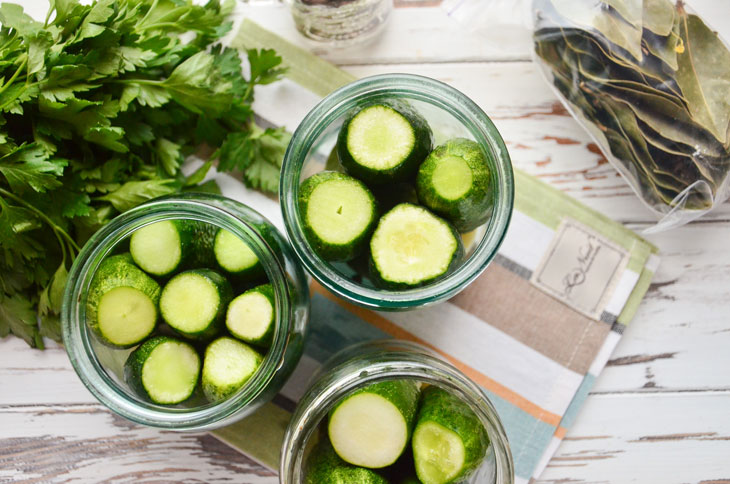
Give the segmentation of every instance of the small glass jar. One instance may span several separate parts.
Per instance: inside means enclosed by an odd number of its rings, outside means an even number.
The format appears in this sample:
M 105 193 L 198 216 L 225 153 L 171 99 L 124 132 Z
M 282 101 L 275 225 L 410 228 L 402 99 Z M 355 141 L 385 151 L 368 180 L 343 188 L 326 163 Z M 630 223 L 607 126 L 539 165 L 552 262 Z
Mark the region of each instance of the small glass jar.
M 84 384 L 98 400 L 119 415 L 140 424 L 175 430 L 199 430 L 220 427 L 244 417 L 272 398 L 280 389 L 300 359 L 309 315 L 309 299 L 307 278 L 284 238 L 270 222 L 251 208 L 232 200 L 209 194 L 191 193 L 157 199 L 139 206 L 117 217 L 93 235 L 81 250 L 70 271 L 64 297 L 61 317 L 64 344 L 72 365 Z M 229 231 L 244 241 L 258 257 L 274 290 L 275 308 L 275 330 L 272 344 L 259 369 L 239 391 L 224 401 L 189 407 L 159 405 L 142 400 L 131 392 L 121 377 L 123 364 L 130 350 L 111 349 L 100 343 L 86 324 L 86 301 L 92 279 L 102 260 L 113 252 L 136 230 L 146 225 L 170 219 L 186 219 L 212 224 Z
M 383 340 L 358 344 L 340 351 L 324 364 L 314 377 L 314 382 L 300 400 L 287 428 L 282 448 L 280 466 L 280 483 L 285 484 L 301 484 L 305 482 L 306 460 L 316 441 L 320 423 L 325 422 L 329 411 L 345 396 L 367 385 L 394 379 L 410 379 L 441 387 L 467 403 L 481 421 L 487 433 L 490 443 L 482 464 L 465 483 L 470 484 L 512 484 L 514 480 L 514 468 L 507 438 L 495 408 L 481 389 L 458 370 L 425 347 L 414 343 L 397 340 Z
M 386 74 L 361 79 L 334 91 L 311 110 L 294 133 L 283 162 L 279 193 L 285 226 L 293 248 L 308 272 L 330 291 L 360 306 L 382 310 L 403 310 L 443 301 L 457 294 L 481 274 L 494 257 L 505 235 L 512 213 L 514 194 L 514 181 L 511 163 L 507 149 L 498 131 L 487 115 L 463 93 L 441 82 L 422 76 L 403 74 Z M 461 137 L 475 141 L 485 153 L 491 174 L 492 212 L 490 219 L 475 230 L 462 236 L 466 250 L 466 257 L 459 267 L 445 277 L 425 286 L 403 290 L 386 290 L 358 282 L 343 264 L 332 264 L 319 257 L 309 244 L 304 234 L 303 221 L 298 209 L 299 187 L 304 179 L 324 169 L 330 169 L 331 155 L 340 129 L 347 115 L 363 102 L 392 97 L 407 100 L 429 123 L 434 135 L 434 147 L 452 138 Z
M 304 37 L 321 45 L 336 47 L 348 47 L 359 44 L 364 44 L 378 36 L 384 28 L 393 8 L 393 0 L 288 0 L 296 28 Z

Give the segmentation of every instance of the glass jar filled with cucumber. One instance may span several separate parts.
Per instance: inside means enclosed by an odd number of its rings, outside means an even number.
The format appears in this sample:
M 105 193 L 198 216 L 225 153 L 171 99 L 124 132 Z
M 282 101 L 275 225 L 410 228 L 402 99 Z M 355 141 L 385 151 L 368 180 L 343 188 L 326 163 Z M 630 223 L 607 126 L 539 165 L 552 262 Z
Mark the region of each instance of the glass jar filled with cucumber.
M 280 477 L 282 484 L 318 484 L 340 482 L 352 484 L 511 484 L 514 479 L 513 463 L 504 431 L 494 408 L 482 390 L 459 371 L 422 346 L 397 340 L 363 343 L 342 351 L 323 366 L 311 387 L 300 401 L 287 430 L 282 450 Z
M 187 194 L 151 201 L 123 214 L 93 235 L 81 251 L 70 272 L 62 312 L 64 342 L 74 368 L 90 391 L 103 403 L 122 416 L 142 424 L 179 430 L 212 428 L 227 424 L 248 414 L 273 397 L 291 373 L 301 356 L 309 309 L 308 289 L 305 275 L 282 235 L 269 221 L 250 208 L 232 200 L 209 194 Z
M 358 305 L 380 309 L 405 309 L 443 300 L 457 294 L 484 270 L 501 244 L 511 215 L 514 187 L 510 160 L 504 142 L 487 115 L 466 96 L 446 84 L 420 76 L 393 74 L 362 79 L 333 92 L 309 113 L 293 136 L 283 164 L 280 191 L 283 215 L 293 248 L 309 272 L 326 288 Z

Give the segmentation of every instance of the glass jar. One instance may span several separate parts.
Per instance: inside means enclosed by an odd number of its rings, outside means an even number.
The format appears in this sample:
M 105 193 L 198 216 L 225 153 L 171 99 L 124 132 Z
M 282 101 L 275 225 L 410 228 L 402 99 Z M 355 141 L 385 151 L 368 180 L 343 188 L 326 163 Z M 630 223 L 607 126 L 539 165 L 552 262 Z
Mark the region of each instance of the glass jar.
M 287 428 L 282 447 L 280 466 L 280 483 L 285 484 L 304 484 L 306 459 L 316 441 L 318 425 L 326 420 L 329 411 L 345 396 L 367 385 L 394 379 L 411 379 L 441 387 L 467 403 L 483 424 L 491 443 L 482 464 L 465 483 L 472 484 L 512 484 L 514 480 L 514 467 L 506 435 L 495 409 L 483 391 L 457 369 L 444 361 L 427 348 L 414 343 L 397 340 L 383 340 L 357 344 L 339 352 L 323 365 L 314 378 L 314 382 L 300 400 Z
M 422 76 L 403 74 L 386 74 L 361 79 L 334 91 L 311 110 L 294 133 L 283 162 L 279 193 L 284 221 L 293 248 L 309 273 L 330 291 L 360 306 L 383 310 L 400 310 L 418 307 L 445 300 L 457 294 L 482 273 L 495 255 L 505 235 L 512 211 L 514 195 L 514 183 L 512 167 L 507 149 L 498 131 L 487 115 L 463 93 L 441 82 Z M 432 129 L 436 146 L 451 138 L 462 137 L 475 141 L 485 153 L 490 168 L 493 203 L 491 218 L 479 228 L 462 237 L 467 248 L 465 260 L 449 275 L 425 286 L 403 290 L 386 290 L 358 282 L 345 264 L 332 264 L 319 257 L 307 241 L 298 208 L 299 186 L 304 179 L 329 167 L 330 155 L 336 143 L 338 133 L 346 116 L 363 102 L 392 97 L 405 99 L 425 117 Z
M 209 194 L 191 193 L 157 199 L 139 206 L 117 217 L 93 235 L 85 245 L 71 268 L 64 296 L 61 318 L 64 344 L 72 365 L 84 384 L 98 400 L 119 415 L 140 424 L 175 430 L 201 430 L 224 426 L 247 415 L 275 396 L 300 359 L 309 315 L 309 299 L 307 279 L 284 238 L 270 222 L 251 208 L 232 200 Z M 229 231 L 244 241 L 258 257 L 274 290 L 275 308 L 275 330 L 272 344 L 259 369 L 241 389 L 226 400 L 189 407 L 167 407 L 144 401 L 132 393 L 122 379 L 122 367 L 130 350 L 111 349 L 99 343 L 86 324 L 86 301 L 92 279 L 102 260 L 113 253 L 135 230 L 152 223 L 172 219 L 185 219 L 209 223 Z
M 334 47 L 347 47 L 368 42 L 381 33 L 384 28 L 393 8 L 393 0 L 289 0 L 291 12 L 297 29 L 304 37 L 321 45 L 326 45 Z

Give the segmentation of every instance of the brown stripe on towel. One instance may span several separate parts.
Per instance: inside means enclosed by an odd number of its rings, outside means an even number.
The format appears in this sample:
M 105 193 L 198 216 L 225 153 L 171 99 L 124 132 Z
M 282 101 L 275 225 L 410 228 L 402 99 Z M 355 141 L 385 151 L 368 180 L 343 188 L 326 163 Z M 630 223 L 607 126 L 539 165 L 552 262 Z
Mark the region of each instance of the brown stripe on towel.
M 611 328 L 608 324 L 592 320 L 570 308 L 537 288 L 528 281 L 500 265 L 492 264 L 485 272 L 466 289 L 451 300 L 453 304 L 485 321 L 521 342 L 568 368 L 581 374 L 585 374 L 595 358 Z M 544 325 L 546 320 L 551 322 L 549 326 Z M 503 303 L 511 300 L 511 304 Z

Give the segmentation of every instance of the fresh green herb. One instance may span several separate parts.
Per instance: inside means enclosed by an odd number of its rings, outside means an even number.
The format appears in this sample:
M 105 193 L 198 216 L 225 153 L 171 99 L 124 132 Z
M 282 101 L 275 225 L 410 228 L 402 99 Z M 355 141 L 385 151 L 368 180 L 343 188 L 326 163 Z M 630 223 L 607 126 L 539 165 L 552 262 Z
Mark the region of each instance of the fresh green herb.
M 29 18 L 18 4 L 0 4 L 0 337 L 12 332 L 33 346 L 43 347 L 42 335 L 60 340 L 59 314 L 68 268 L 89 236 L 117 214 L 155 197 L 184 190 L 216 191 L 216 185 L 203 182 L 211 162 L 187 178 L 179 170 L 184 159 L 203 144 L 217 149 L 211 159 L 219 158 L 219 169 L 242 172 L 243 181 L 249 186 L 272 192 L 277 190 L 279 170 L 288 135 L 281 130 L 261 129 L 253 123 L 252 105 L 254 85 L 272 83 L 282 75 L 281 60 L 272 50 L 247 51 L 251 75 L 245 79 L 237 50 L 215 44 L 232 26 L 226 19 L 233 6 L 233 0 L 211 0 L 204 6 L 194 5 L 191 0 L 97 0 L 91 5 L 80 5 L 77 0 L 53 0 L 44 23 Z

